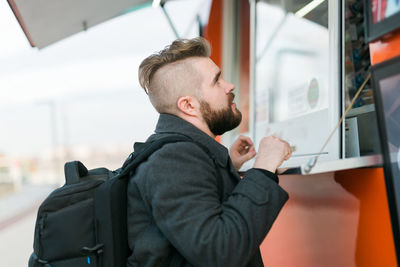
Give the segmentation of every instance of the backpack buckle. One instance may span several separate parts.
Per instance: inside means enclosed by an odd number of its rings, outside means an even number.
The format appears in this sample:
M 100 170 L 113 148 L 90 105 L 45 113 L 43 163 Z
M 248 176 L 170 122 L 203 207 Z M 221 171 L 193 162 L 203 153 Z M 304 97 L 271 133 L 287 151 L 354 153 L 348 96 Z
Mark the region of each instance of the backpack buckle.
M 82 248 L 81 247 L 81 252 L 85 255 L 93 254 L 97 254 L 98 255 L 103 253 L 105 251 L 103 250 L 104 244 L 98 244 L 93 247 L 86 247 L 86 246 Z

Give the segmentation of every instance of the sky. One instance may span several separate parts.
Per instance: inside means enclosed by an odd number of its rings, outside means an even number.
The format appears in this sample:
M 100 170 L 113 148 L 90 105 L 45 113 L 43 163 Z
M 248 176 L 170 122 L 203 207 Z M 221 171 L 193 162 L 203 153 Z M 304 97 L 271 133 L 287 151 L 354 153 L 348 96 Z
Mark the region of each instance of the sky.
M 113 19 L 39 50 L 31 47 L 6 1 L 0 1 L 0 30 L 2 37 L 0 48 L 0 154 L 17 157 L 39 154 L 52 149 L 56 145 L 103 147 L 131 146 L 134 141 L 143 141 L 153 132 L 158 116 L 137 81 L 137 70 L 141 60 L 172 42 L 175 36 L 160 8 L 147 7 Z M 193 21 L 198 11 L 205 21 L 210 0 L 198 0 L 184 1 L 180 0 L 167 3 L 166 8 L 181 37 L 191 38 L 197 35 L 197 25 Z

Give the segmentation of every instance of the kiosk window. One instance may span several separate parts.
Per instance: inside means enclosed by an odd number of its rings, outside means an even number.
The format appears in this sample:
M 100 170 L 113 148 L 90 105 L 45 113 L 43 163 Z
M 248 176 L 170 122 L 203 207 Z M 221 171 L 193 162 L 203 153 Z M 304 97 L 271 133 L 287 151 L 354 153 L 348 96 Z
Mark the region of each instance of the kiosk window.
M 324 0 L 320 1 L 304 0 L 295 1 L 291 0 L 265 0 L 256 2 L 256 12 L 255 31 L 256 39 L 254 97 L 255 101 L 254 118 L 254 135 L 257 144 L 264 136 L 276 135 L 288 141 L 292 147 L 293 151 L 292 158 L 284 163 L 284 167 L 298 166 L 308 161 L 310 157 L 319 154 L 324 142 L 337 122 L 338 108 L 338 87 L 331 81 L 338 81 L 338 62 L 338 39 L 335 35 L 339 29 L 333 26 L 338 22 L 339 8 L 336 1 Z M 338 159 L 339 139 L 330 143 L 326 151 L 322 151 L 322 159 Z

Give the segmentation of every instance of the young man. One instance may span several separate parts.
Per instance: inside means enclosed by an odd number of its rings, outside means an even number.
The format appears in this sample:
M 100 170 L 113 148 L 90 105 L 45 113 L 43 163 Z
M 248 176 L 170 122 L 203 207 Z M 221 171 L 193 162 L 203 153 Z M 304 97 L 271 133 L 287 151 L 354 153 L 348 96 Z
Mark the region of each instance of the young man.
M 139 82 L 148 94 L 151 102 L 160 115 L 155 132 L 147 141 L 153 141 L 169 135 L 185 135 L 194 142 L 180 142 L 167 144 L 150 156 L 148 160 L 139 166 L 128 187 L 128 231 L 129 245 L 133 252 L 128 260 L 128 266 L 217 266 L 226 267 L 263 266 L 259 247 L 289 196 L 278 184 L 278 177 L 274 174 L 278 166 L 292 154 L 288 143 L 274 137 L 267 137 L 261 141 L 253 168 L 247 171 L 241 180 L 237 172 L 242 164 L 257 154 L 249 137 L 241 137 L 234 143 L 230 151 L 214 140 L 215 137 L 238 126 L 241 121 L 241 114 L 234 102 L 234 86 L 222 79 L 220 70 L 209 57 L 210 51 L 208 43 L 202 37 L 188 40 L 177 40 L 163 50 L 146 58 L 139 67 Z M 222 178 L 222 187 L 216 180 Z

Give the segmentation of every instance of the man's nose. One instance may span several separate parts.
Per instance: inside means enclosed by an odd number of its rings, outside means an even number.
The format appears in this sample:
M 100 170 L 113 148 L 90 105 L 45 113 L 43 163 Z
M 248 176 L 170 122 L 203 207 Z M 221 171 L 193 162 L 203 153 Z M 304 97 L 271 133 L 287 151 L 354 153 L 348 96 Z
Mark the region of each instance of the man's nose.
M 235 88 L 234 84 L 232 84 L 228 82 L 225 81 L 226 85 L 225 86 L 225 91 L 227 94 L 233 91 Z

